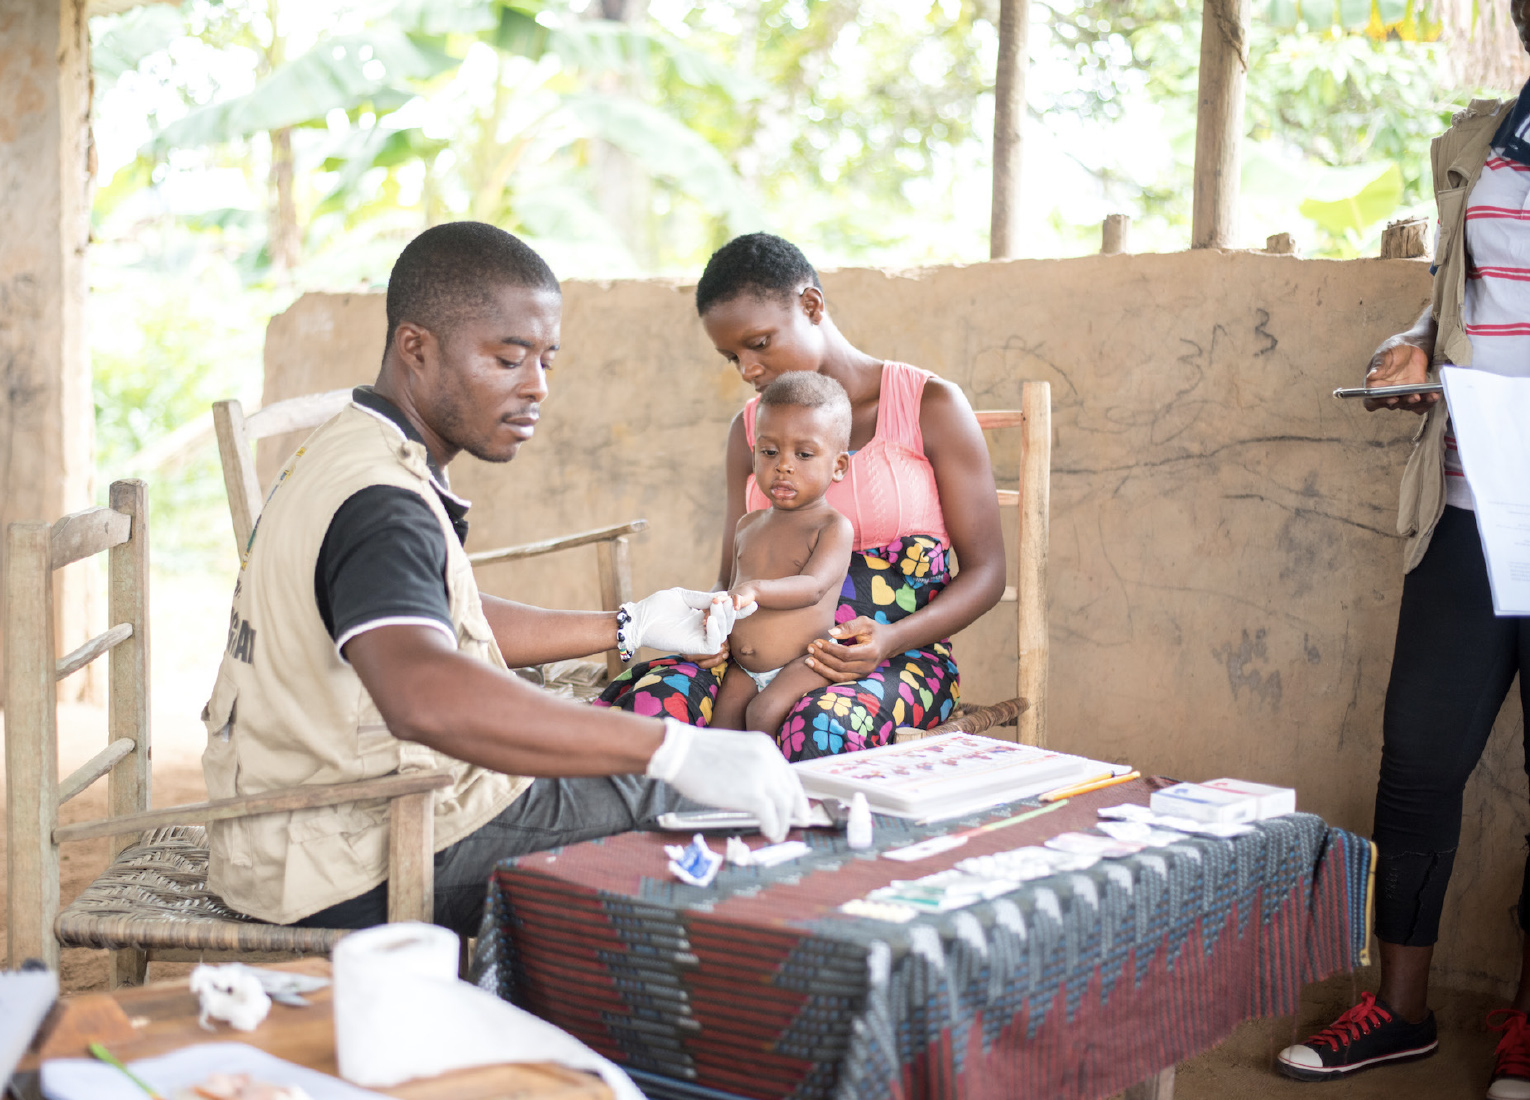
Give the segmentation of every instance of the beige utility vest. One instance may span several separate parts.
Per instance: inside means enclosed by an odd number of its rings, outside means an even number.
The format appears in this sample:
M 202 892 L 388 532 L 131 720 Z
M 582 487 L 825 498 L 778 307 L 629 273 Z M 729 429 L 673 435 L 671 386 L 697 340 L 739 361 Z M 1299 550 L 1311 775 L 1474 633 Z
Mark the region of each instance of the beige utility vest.
M 211 699 L 202 713 L 209 737 L 202 761 L 209 797 L 217 799 L 310 784 L 332 784 L 415 770 L 446 770 L 453 776 L 451 785 L 435 792 L 435 848 L 442 849 L 485 824 L 518 797 L 532 780 L 487 770 L 392 736 L 357 674 L 342 660 L 319 612 L 314 593 L 315 568 L 322 543 L 336 510 L 353 494 L 370 486 L 389 485 L 417 492 L 438 519 L 447 550 L 446 578 L 451 618 L 460 651 L 501 670 L 507 667 L 487 623 L 469 561 L 434 490 L 424 448 L 383 417 L 353 403 L 316 431 L 290 459 L 270 494 L 242 560 L 225 651 Z M 267 922 L 288 923 L 365 892 L 386 880 L 388 860 L 388 804 L 377 800 L 209 823 L 210 887 L 235 909 Z
M 1431 162 L 1439 222 L 1439 233 L 1434 262 L 1432 314 L 1437 324 L 1437 335 L 1429 373 L 1430 380 L 1438 381 L 1438 369 L 1444 364 L 1471 365 L 1472 347 L 1462 324 L 1467 263 L 1465 222 L 1469 195 L 1480 176 L 1497 130 L 1517 101 L 1474 100 L 1455 116 L 1452 127 L 1431 143 Z M 1414 447 L 1404 471 L 1399 498 L 1398 532 L 1407 538 L 1404 553 L 1404 572 L 1410 572 L 1423 558 L 1445 507 L 1444 436 L 1449 411 L 1441 400 L 1428 410 L 1414 438 Z

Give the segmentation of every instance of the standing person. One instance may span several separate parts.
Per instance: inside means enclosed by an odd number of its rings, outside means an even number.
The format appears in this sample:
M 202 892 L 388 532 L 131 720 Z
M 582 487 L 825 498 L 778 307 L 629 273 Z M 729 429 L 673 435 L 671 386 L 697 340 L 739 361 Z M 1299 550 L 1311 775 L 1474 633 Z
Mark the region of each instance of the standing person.
M 687 801 L 754 812 L 776 841 L 808 807 L 799 784 L 768 738 L 593 710 L 535 688 L 506 668 L 649 644 L 704 647 L 703 615 L 673 589 L 609 612 L 551 611 L 479 594 L 464 548 L 467 504 L 449 490 L 445 467 L 462 450 L 490 462 L 508 462 L 534 434 L 560 334 L 561 290 L 550 269 L 525 243 L 491 226 L 466 221 L 433 227 L 406 246 L 393 269 L 387 290 L 388 340 L 376 386 L 356 388 L 352 404 L 312 434 L 280 473 L 241 563 L 226 654 L 203 716 L 209 736 L 202 766 L 213 799 L 300 785 L 338 783 L 412 770 L 445 770 L 453 782 L 434 793 L 435 921 L 462 934 L 476 929 L 492 865 L 504 858 L 641 827 Z M 209 886 L 236 909 L 267 922 L 350 928 L 384 922 L 387 913 L 388 807 L 374 801 L 209 823 Z
M 808 647 L 807 664 L 832 683 L 810 692 L 789 712 L 776 737 L 787 759 L 800 760 L 887 744 L 898 726 L 932 727 L 949 717 L 958 700 L 958 671 L 948 638 L 996 604 L 1004 590 L 1005 552 L 988 450 L 962 390 L 925 370 L 862 353 L 835 327 L 816 271 L 796 245 L 761 232 L 734 239 L 711 257 L 696 289 L 697 312 L 716 349 L 758 393 L 789 371 L 815 371 L 841 383 L 851 402 L 850 464 L 846 478 L 828 489 L 827 500 L 854 526 L 853 550 L 831 640 L 816 640 Z M 599 702 L 644 714 L 666 714 L 702 725 L 709 722 L 725 659 L 678 656 L 638 665 L 609 686 Z M 758 396 L 732 422 L 726 454 L 727 501 L 717 588 L 727 588 L 733 567 L 735 530 L 742 515 L 771 505 L 752 473 Z M 949 567 L 952 550 L 961 563 L 959 573 Z
M 1530 715 L 1530 617 L 1495 617 L 1470 487 L 1462 473 L 1447 408 L 1434 395 L 1367 400 L 1366 408 L 1405 408 L 1425 417 L 1402 481 L 1399 529 L 1408 539 L 1394 658 L 1384 711 L 1383 747 L 1373 833 L 1379 856 L 1376 879 L 1376 931 L 1380 944 L 1380 987 L 1318 1034 L 1278 1055 L 1281 1072 L 1302 1080 L 1330 1079 L 1382 1064 L 1430 1055 L 1437 1047 L 1435 1022 L 1427 1000 L 1430 964 L 1459 837 L 1465 783 L 1479 758 L 1516 673 L 1526 713 Z M 1442 364 L 1530 378 L 1530 161 L 1530 94 L 1513 101 L 1475 101 L 1431 147 L 1439 220 L 1432 302 L 1411 329 L 1384 340 L 1372 358 L 1365 385 L 1413 384 L 1435 379 Z M 1530 936 L 1525 937 L 1518 989 L 1512 1007 L 1491 1012 L 1488 1023 L 1500 1032 L 1489 1100 L 1530 1099 Z M 1528 50 L 1530 0 L 1514 0 L 1510 12 Z M 1520 927 L 1530 933 L 1530 889 L 1522 889 L 1518 912 Z

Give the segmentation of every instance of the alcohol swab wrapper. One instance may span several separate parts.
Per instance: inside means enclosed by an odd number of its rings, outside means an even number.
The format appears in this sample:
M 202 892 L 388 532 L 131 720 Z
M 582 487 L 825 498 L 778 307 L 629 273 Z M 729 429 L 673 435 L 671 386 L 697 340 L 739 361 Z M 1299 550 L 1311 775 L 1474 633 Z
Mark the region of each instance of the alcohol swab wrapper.
M 725 844 L 725 858 L 729 865 L 736 866 L 751 866 L 754 862 L 753 853 L 739 835 L 728 838 Z
M 684 846 L 665 846 L 665 852 L 670 858 L 668 868 L 675 877 L 690 885 L 701 887 L 710 885 L 723 863 L 723 856 L 710 849 L 702 835 L 696 833 L 691 844 Z
M 808 854 L 812 851 L 811 846 L 801 840 L 796 841 L 787 841 L 753 850 L 751 854 L 751 862 L 757 866 L 770 867 L 796 859 Z

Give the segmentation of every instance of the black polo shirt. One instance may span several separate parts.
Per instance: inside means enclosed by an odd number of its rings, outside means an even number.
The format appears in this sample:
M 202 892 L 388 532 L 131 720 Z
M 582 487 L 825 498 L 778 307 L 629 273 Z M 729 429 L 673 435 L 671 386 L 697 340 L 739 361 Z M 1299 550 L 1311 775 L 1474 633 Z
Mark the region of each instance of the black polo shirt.
M 325 535 L 315 567 L 314 592 L 321 618 L 338 648 L 357 635 L 381 625 L 417 624 L 441 628 L 455 644 L 446 579 L 446 546 L 438 519 L 420 495 L 405 488 L 379 485 L 360 490 L 345 501 L 336 512 Z M 421 436 L 400 410 L 368 385 L 353 390 L 353 401 L 394 426 L 408 439 L 424 444 Z M 445 472 L 428 458 L 433 486 L 461 543 L 466 540 L 468 503 L 450 492 Z

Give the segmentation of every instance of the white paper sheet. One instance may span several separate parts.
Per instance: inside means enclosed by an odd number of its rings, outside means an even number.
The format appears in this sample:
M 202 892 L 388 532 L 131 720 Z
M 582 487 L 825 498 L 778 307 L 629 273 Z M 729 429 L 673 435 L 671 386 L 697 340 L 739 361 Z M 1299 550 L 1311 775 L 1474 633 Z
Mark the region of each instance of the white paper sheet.
M 1501 616 L 1530 615 L 1530 378 L 1515 378 L 1456 367 L 1443 367 L 1441 373 L 1463 467 L 1474 498 L 1478 527 L 1483 545 L 1496 614 Z
M 315 1100 L 387 1100 L 381 1094 L 355 1086 L 339 1079 L 281 1059 L 244 1043 L 223 1042 L 192 1045 L 168 1054 L 126 1063 L 135 1074 L 166 1098 L 203 1081 L 213 1073 L 247 1073 L 257 1080 L 283 1086 L 299 1086 Z M 92 1059 L 60 1059 L 44 1062 L 41 1071 L 41 1089 L 46 1100 L 144 1100 L 146 1094 L 116 1068 Z

